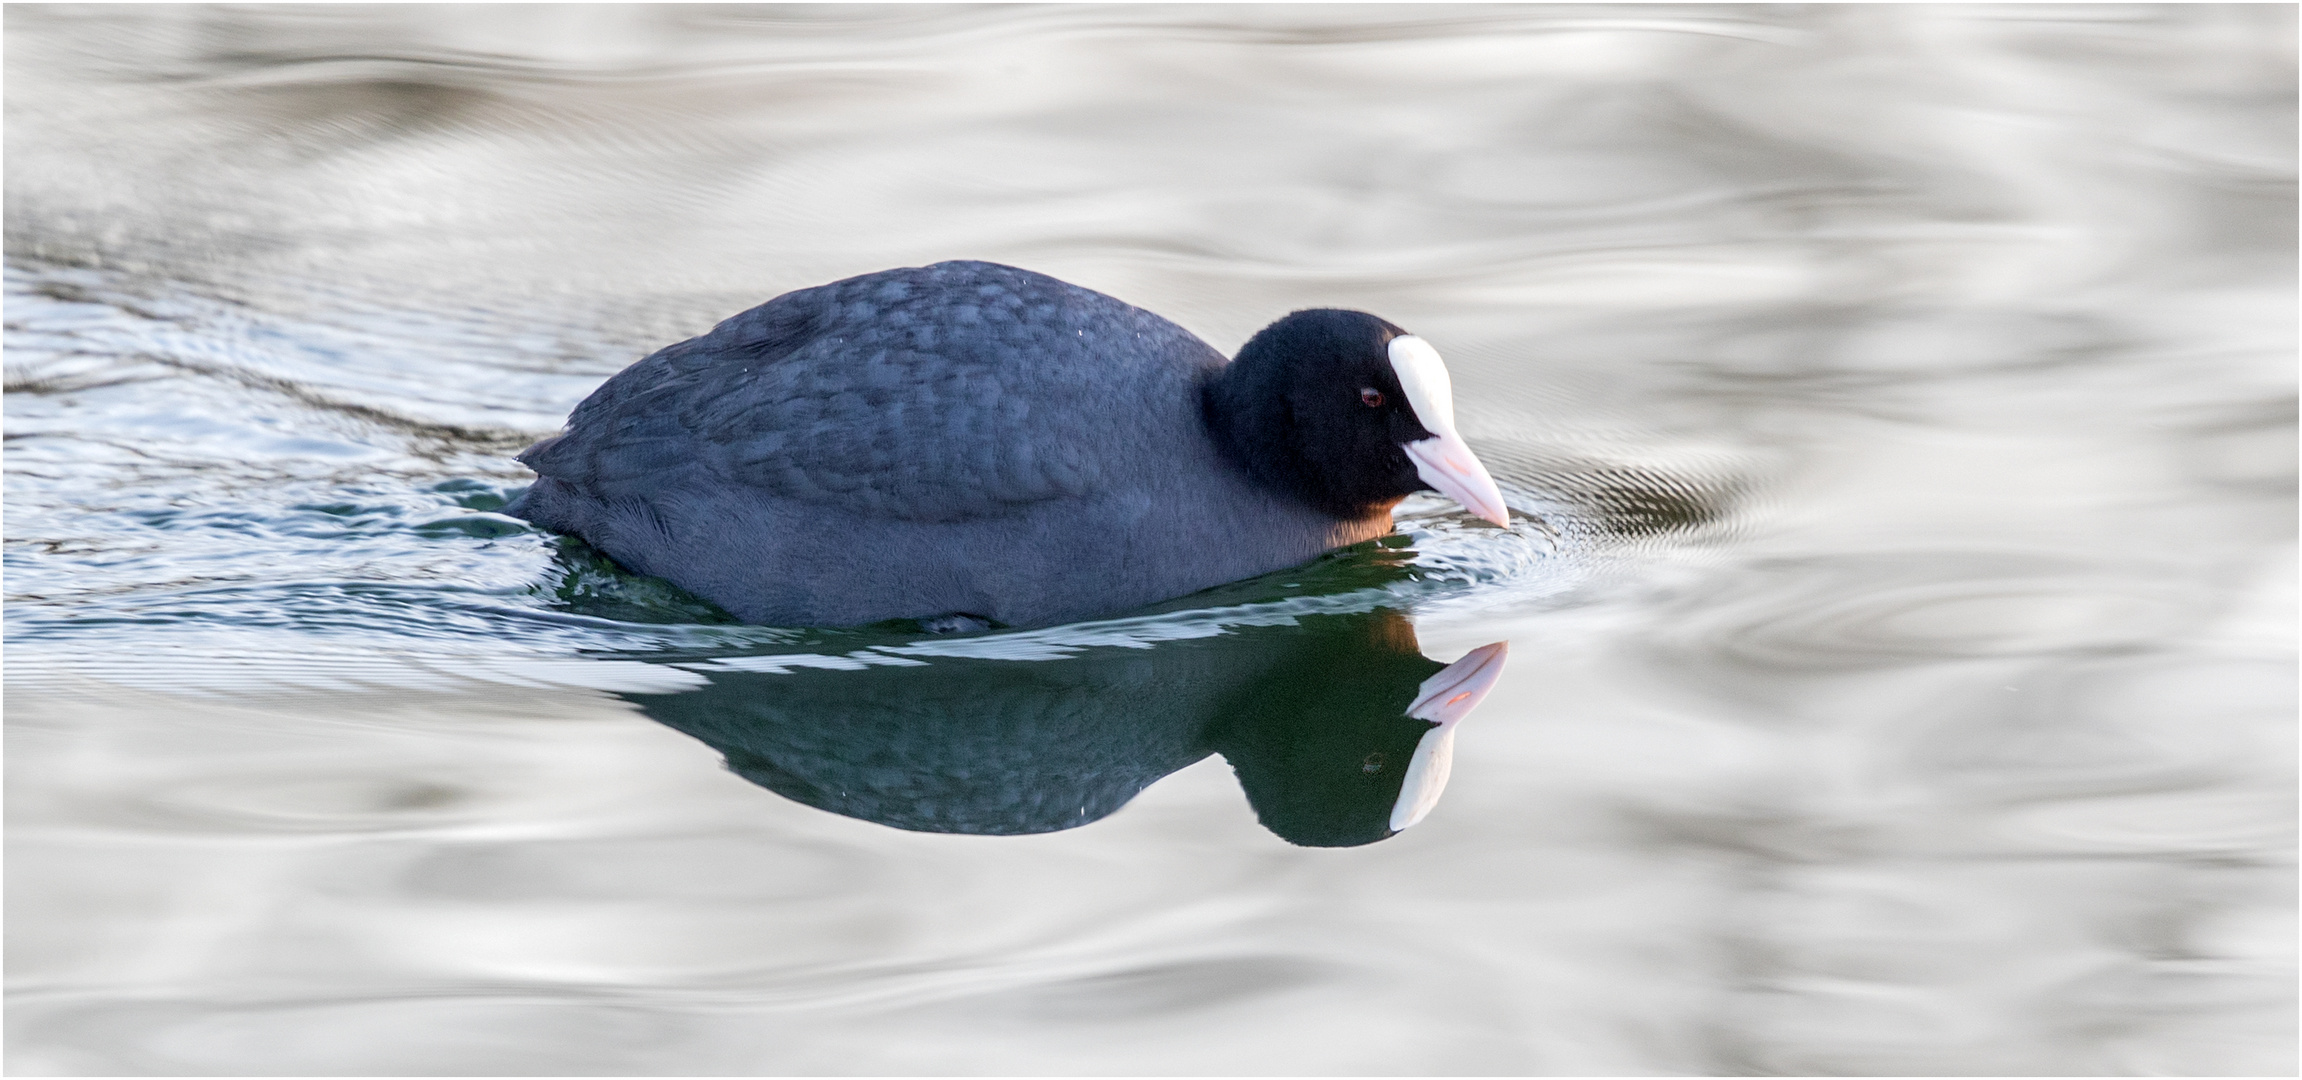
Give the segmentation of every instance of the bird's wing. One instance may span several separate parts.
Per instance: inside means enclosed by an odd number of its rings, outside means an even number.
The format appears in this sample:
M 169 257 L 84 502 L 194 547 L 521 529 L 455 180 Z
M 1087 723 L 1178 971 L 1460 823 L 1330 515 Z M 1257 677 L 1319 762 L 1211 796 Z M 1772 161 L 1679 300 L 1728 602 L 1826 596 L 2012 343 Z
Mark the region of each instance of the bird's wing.
M 567 434 L 521 455 L 539 473 L 577 484 L 603 497 L 646 496 L 667 477 L 689 468 L 778 496 L 875 516 L 935 521 L 1001 514 L 1043 500 L 1090 495 L 1133 466 L 1120 458 L 1159 442 L 1153 430 L 1197 409 L 1187 390 L 1194 367 L 1221 364 L 1221 357 L 1173 324 L 1103 296 L 1025 272 L 975 262 L 887 272 L 785 295 L 724 322 L 708 335 L 666 348 L 613 378 L 574 412 Z

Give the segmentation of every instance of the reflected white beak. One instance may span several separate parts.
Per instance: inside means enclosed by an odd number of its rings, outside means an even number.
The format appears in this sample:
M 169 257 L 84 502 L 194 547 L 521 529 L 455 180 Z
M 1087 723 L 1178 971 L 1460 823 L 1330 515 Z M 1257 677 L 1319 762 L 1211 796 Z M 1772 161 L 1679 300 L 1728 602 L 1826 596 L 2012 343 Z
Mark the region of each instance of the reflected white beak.
M 1477 517 L 1508 528 L 1508 510 L 1498 486 L 1454 428 L 1450 376 L 1435 349 L 1418 337 L 1406 334 L 1389 342 L 1388 357 L 1417 420 L 1432 437 L 1402 444 L 1424 482 L 1460 503 Z
M 1436 804 L 1450 776 L 1456 724 L 1476 708 L 1498 680 L 1507 654 L 1507 642 L 1497 642 L 1477 649 L 1425 680 L 1407 715 L 1434 722 L 1438 725 L 1422 737 L 1409 763 L 1388 826 L 1395 833 L 1421 821 Z
M 1463 657 L 1425 680 L 1417 697 L 1407 710 L 1407 715 L 1445 725 L 1455 724 L 1478 705 L 1499 678 L 1508 652 L 1508 642 L 1496 642 L 1470 651 Z

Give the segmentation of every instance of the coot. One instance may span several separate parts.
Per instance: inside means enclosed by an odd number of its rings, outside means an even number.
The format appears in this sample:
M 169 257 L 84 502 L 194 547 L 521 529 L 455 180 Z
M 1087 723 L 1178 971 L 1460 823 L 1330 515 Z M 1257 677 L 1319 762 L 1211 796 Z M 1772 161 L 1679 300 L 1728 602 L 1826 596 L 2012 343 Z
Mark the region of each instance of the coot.
M 566 430 L 518 455 L 540 479 L 505 512 L 583 538 L 629 570 L 668 579 L 751 623 L 838 626 L 905 618 L 1034 627 L 1107 614 L 1288 566 L 1389 531 L 1389 509 L 1409 492 L 1435 488 L 1495 524 L 1508 523 L 1500 491 L 1454 429 L 1449 377 L 1434 348 L 1387 321 L 1358 311 L 1298 310 L 1257 333 L 1231 362 L 1178 325 L 1107 296 L 1026 270 L 976 260 L 878 272 L 785 294 L 645 358 L 610 379 L 573 411 Z

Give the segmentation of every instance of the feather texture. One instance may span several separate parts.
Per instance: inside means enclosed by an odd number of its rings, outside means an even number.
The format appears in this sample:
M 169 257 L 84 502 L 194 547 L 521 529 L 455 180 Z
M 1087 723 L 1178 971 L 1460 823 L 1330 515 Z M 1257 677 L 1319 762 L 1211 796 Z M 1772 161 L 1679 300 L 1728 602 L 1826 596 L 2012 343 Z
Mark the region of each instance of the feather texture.
M 724 321 L 706 335 L 665 348 L 609 380 L 571 416 L 568 434 L 533 447 L 519 459 L 541 474 L 607 498 L 648 497 L 669 470 L 688 467 L 774 496 L 875 517 L 940 523 L 1005 514 L 1027 504 L 1104 492 L 1140 464 L 1109 454 L 1155 439 L 1185 401 L 1161 402 L 1155 392 L 1172 389 L 1178 366 L 1218 369 L 1225 359 L 1182 329 L 1153 314 L 1042 275 L 989 263 L 953 262 L 879 273 L 791 293 Z M 1112 409 L 1113 400 L 1155 403 L 1142 410 Z

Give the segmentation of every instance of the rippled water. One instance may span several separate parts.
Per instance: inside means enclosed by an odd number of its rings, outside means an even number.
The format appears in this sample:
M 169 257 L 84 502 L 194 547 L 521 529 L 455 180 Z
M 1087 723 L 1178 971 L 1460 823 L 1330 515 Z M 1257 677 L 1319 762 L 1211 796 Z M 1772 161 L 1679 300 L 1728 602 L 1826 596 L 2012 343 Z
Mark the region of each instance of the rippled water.
M 6 37 L 7 1066 L 15 1073 L 2290 1073 L 2294 1071 L 2295 74 L 2291 7 L 14 8 Z M 1522 516 L 1508 533 L 1413 499 L 1393 540 L 1272 577 L 1098 623 L 975 637 L 751 627 L 495 511 L 528 477 L 509 457 L 623 364 L 784 289 L 955 256 L 1018 263 L 1162 312 L 1226 351 L 1292 306 L 1363 306 L 1434 341 L 1453 368 L 1461 423 Z M 1499 639 L 1510 657 L 1490 698 L 1459 727 L 1451 784 L 1426 821 L 1380 844 L 1299 848 L 1256 790 L 1254 746 L 1323 746 L 1315 717 L 1389 714 L 1441 664 Z M 1075 795 L 1087 825 L 1025 837 L 903 831 L 980 818 L 1054 825 Z M 1241 742 L 1239 692 L 1281 733 Z

